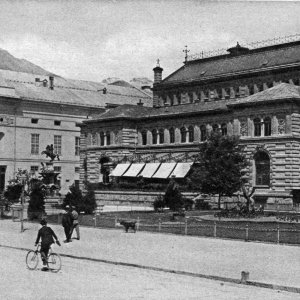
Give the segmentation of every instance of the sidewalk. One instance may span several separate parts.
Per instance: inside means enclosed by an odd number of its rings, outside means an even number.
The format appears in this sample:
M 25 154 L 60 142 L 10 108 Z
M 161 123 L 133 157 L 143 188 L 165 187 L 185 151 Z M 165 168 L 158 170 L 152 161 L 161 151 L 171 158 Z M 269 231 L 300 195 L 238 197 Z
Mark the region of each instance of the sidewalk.
M 216 276 L 240 280 L 242 270 L 250 273 L 249 281 L 300 288 L 300 247 L 227 240 L 207 238 L 147 233 L 143 232 L 131 233 L 126 233 L 122 230 L 112 230 L 81 227 L 81 240 L 66 244 L 62 243 L 62 247 L 54 246 L 56 251 L 62 254 L 111 262 L 118 262 L 154 268 L 168 269 L 174 271 L 195 273 L 207 276 Z M 34 248 L 37 232 L 41 225 L 24 222 L 25 231 L 20 234 L 20 223 L 9 220 L 0 220 L 0 246 L 8 246 L 24 248 Z M 50 225 L 62 241 L 64 240 L 63 228 L 58 225 Z

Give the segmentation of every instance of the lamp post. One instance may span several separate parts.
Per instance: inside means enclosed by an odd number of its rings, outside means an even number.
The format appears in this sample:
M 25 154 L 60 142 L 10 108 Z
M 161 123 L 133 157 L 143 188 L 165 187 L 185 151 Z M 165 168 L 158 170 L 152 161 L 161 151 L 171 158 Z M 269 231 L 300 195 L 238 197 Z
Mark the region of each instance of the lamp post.
M 26 176 L 27 175 L 23 174 L 20 177 L 20 179 L 22 184 L 21 201 L 21 219 L 20 217 L 21 225 L 21 233 L 24 232 L 24 192 L 26 180 Z

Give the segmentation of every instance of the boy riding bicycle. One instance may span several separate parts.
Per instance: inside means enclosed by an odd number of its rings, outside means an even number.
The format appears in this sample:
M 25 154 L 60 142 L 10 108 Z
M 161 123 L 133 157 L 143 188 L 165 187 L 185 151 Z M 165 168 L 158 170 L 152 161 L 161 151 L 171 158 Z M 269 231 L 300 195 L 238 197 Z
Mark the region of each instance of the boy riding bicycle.
M 38 232 L 37 238 L 35 243 L 35 247 L 39 242 L 39 241 L 41 237 L 41 247 L 40 251 L 44 266 L 47 266 L 47 260 L 48 254 L 51 244 L 53 244 L 55 239 L 57 244 L 60 246 L 60 243 L 56 235 L 53 230 L 49 227 L 47 225 L 47 221 L 43 219 L 40 223 L 42 227 Z M 41 270 L 47 270 L 47 267 L 45 267 Z

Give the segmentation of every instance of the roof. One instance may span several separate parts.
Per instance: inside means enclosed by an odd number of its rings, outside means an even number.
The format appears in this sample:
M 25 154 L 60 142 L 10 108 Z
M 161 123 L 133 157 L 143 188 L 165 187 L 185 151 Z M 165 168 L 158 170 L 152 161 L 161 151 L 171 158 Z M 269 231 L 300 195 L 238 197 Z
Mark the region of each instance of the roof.
M 224 112 L 228 111 L 230 107 L 241 105 L 264 103 L 268 103 L 280 100 L 300 100 L 300 87 L 292 84 L 282 83 L 273 87 L 244 98 L 237 98 L 233 100 L 223 100 L 203 102 L 161 107 L 157 108 L 140 106 L 141 105 L 123 105 L 110 109 L 103 113 L 93 117 L 92 119 L 84 121 L 85 122 L 103 121 L 104 122 L 108 120 L 126 119 L 139 120 L 147 118 L 177 117 L 186 114 L 191 114 Z
M 228 100 L 220 100 L 218 101 L 204 102 L 172 106 L 162 107 L 157 108 L 140 106 L 141 105 L 125 105 L 119 106 L 115 108 L 110 109 L 103 113 L 93 116 L 93 118 L 89 120 L 85 120 L 84 122 L 88 123 L 96 121 L 103 121 L 121 119 L 128 119 L 137 120 L 146 118 L 167 117 L 178 116 L 184 114 L 199 113 L 204 112 L 206 113 L 211 112 L 224 111 L 228 110 L 227 106 Z
M 79 80 L 68 79 L 58 76 L 54 76 L 54 88 L 52 91 L 49 87 L 49 77 L 44 75 L 40 75 L 4 70 L 0 69 L 0 88 L 4 87 L 9 88 L 14 90 L 17 97 L 28 100 L 63 104 L 80 106 L 97 107 L 105 107 L 107 103 L 119 105 L 128 104 L 136 105 L 140 100 L 147 106 L 152 106 L 152 99 L 142 91 L 134 87 L 125 87 L 114 85 L 110 85 L 96 82 Z M 44 87 L 42 82 L 47 79 L 48 86 Z M 102 92 L 105 87 L 106 89 L 106 93 Z M 36 78 L 39 78 L 39 82 L 36 82 Z
M 189 61 L 183 66 L 172 74 L 164 79 L 158 86 L 162 86 L 165 84 L 169 84 L 186 81 L 190 82 L 192 81 L 207 80 L 211 78 L 254 72 L 260 72 L 281 66 L 288 66 L 300 63 L 300 42 L 293 42 L 284 44 L 250 50 L 246 54 L 235 55 L 227 54 L 208 58 Z
M 235 99 L 235 100 L 227 104 L 228 106 L 232 106 L 252 104 L 256 104 L 269 102 L 273 102 L 279 100 L 285 100 L 289 99 L 294 100 L 300 99 L 300 87 L 292 84 L 282 83 L 273 87 L 244 98 Z

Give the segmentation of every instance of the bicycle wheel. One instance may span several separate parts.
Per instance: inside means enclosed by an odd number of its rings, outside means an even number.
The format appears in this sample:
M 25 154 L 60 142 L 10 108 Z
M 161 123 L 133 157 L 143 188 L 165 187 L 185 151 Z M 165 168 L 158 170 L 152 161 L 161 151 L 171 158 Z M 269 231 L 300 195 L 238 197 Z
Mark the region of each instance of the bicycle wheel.
M 36 269 L 37 266 L 39 261 L 38 254 L 36 251 L 31 250 L 27 253 L 26 258 L 26 264 L 28 268 L 28 269 L 32 270 Z
M 51 253 L 48 258 L 48 265 L 49 269 L 53 272 L 58 272 L 61 268 L 61 259 L 60 255 L 55 253 Z

